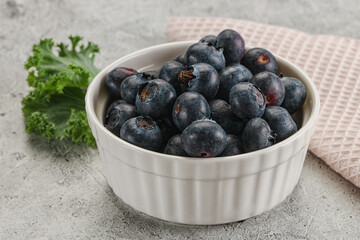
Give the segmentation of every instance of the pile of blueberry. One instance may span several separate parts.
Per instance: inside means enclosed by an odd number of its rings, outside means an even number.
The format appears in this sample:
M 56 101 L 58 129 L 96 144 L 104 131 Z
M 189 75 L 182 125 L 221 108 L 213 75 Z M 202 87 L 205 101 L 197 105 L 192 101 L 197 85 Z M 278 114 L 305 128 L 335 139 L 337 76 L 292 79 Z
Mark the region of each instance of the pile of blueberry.
M 132 68 L 118 67 L 111 71 L 107 76 L 105 83 L 114 100 L 107 108 L 104 124 L 107 129 L 124 140 L 143 148 L 173 155 L 199 157 L 229 156 L 266 148 L 285 139 L 297 131 L 297 126 L 291 115 L 301 109 L 306 97 L 306 91 L 304 86 L 298 79 L 289 77 L 278 77 L 278 65 L 274 56 L 267 50 L 260 48 L 253 48 L 245 52 L 245 42 L 239 33 L 233 30 L 228 29 L 223 31 L 216 36 L 212 35 L 206 36 L 188 48 L 185 53 L 166 63 L 157 71 L 138 72 Z

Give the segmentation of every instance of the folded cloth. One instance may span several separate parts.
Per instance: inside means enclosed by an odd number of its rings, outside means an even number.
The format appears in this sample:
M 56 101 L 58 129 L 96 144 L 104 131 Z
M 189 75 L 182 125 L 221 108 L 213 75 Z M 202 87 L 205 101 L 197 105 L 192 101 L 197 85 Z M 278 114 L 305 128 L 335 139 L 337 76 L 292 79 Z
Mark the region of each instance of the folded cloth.
M 321 110 L 316 129 L 309 146 L 310 151 L 323 160 L 333 169 L 358 187 L 360 187 L 360 40 L 326 35 L 311 35 L 297 30 L 276 26 L 235 19 L 221 18 L 204 18 L 174 17 L 169 19 L 166 33 L 168 41 L 193 40 L 200 40 L 203 36 L 211 34 L 216 35 L 224 29 L 234 29 L 242 35 L 247 45 L 265 48 L 276 54 L 289 60 L 304 70 L 315 83 L 320 94 L 321 102 Z

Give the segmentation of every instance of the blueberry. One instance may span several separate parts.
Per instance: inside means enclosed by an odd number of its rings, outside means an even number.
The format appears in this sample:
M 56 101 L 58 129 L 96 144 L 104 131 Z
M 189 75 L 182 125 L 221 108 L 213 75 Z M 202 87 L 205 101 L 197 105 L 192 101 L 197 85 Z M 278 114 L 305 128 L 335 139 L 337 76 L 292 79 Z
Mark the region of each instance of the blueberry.
M 167 154 L 181 156 L 189 156 L 185 151 L 182 146 L 181 139 L 181 134 L 178 134 L 169 139 L 169 140 L 165 148 L 164 153 Z
M 165 143 L 166 144 L 169 139 L 170 138 L 175 135 L 179 133 L 180 133 L 173 122 L 172 118 L 171 117 L 167 117 L 159 119 L 156 121 L 162 133 L 163 139 L 163 143 Z
M 221 154 L 218 156 L 230 156 L 239 154 L 243 153 L 242 147 L 241 138 L 235 135 L 229 134 L 227 134 L 227 143 L 225 148 Z
M 121 99 L 114 101 L 107 107 L 106 111 L 105 116 L 108 115 L 109 115 L 110 112 L 115 108 L 116 108 L 116 106 L 121 104 L 123 103 L 127 103 L 125 100 Z
M 160 149 L 162 142 L 162 136 L 161 131 L 154 120 L 150 117 L 144 116 L 137 116 L 139 117 L 132 118 L 126 121 L 121 128 L 120 133 L 120 138 L 128 142 L 143 148 L 150 150 L 157 151 Z
M 193 121 L 210 117 L 210 108 L 208 103 L 204 97 L 200 94 L 196 92 L 185 92 L 178 97 L 175 102 L 172 111 L 172 118 L 175 125 L 181 132 L 189 125 L 193 122 Z
M 285 96 L 285 89 L 283 84 L 279 77 L 273 73 L 269 72 L 262 72 L 257 74 L 250 79 L 250 82 L 254 84 L 261 89 L 265 97 L 267 107 L 268 106 L 278 106 L 282 103 Z
M 224 130 L 214 121 L 206 119 L 196 121 L 191 124 L 183 131 L 181 139 L 182 145 L 185 152 L 194 157 L 214 157 L 219 155 L 225 149 L 226 145 L 226 134 Z
M 253 75 L 264 71 L 268 71 L 273 73 L 276 74 L 278 70 L 278 65 L 276 60 L 274 56 L 268 51 L 262 48 L 253 48 L 249 50 L 248 50 L 242 59 L 241 63 L 251 71 Z
M 175 59 L 172 60 L 178 62 L 185 66 L 186 65 L 187 65 L 185 57 L 185 54 L 180 54 L 182 55 L 178 55 Z
M 171 111 L 173 105 L 176 98 L 176 94 L 175 90 L 172 85 L 168 82 L 164 80 L 160 79 L 154 79 L 156 80 L 151 80 L 139 86 L 139 90 L 136 96 L 136 100 L 135 104 L 138 111 L 141 115 L 145 116 L 149 116 L 155 119 L 165 116 L 169 115 Z
M 276 141 L 279 142 L 287 138 L 293 134 L 297 131 L 297 126 L 296 124 L 287 110 L 279 106 L 271 106 L 266 108 L 264 115 L 262 117 L 269 125 L 271 129 L 275 132 L 276 136 Z
M 178 81 L 179 81 L 184 91 L 193 91 L 198 92 L 204 96 L 208 100 L 214 98 L 218 91 L 220 83 L 220 79 L 218 73 L 211 65 L 204 63 L 197 63 L 199 64 L 194 64 L 185 68 L 179 75 Z
M 152 79 L 151 76 L 145 73 L 138 73 L 140 74 L 133 75 L 126 78 L 121 84 L 120 90 L 121 94 L 121 96 L 124 100 L 130 104 L 135 104 L 136 96 L 140 85 L 146 83 L 147 81 Z
M 233 30 L 229 29 L 226 29 L 219 33 L 216 39 L 216 49 L 223 48 L 223 52 L 226 62 L 227 65 L 234 63 L 240 63 L 240 62 L 244 55 L 245 51 L 245 44 L 244 40 L 241 35 L 237 32 Z
M 232 111 L 231 107 L 226 101 L 219 99 L 214 99 L 209 102 L 209 103 L 211 114 L 211 119 L 215 121 L 224 129 L 227 134 L 232 134 L 239 135 L 241 134 L 244 123 L 244 121 L 236 117 Z
M 226 101 L 229 101 L 229 94 L 232 87 L 238 83 L 243 82 L 249 81 L 253 76 L 249 70 L 245 67 L 242 65 L 238 64 L 234 64 L 232 65 L 227 67 L 222 71 L 220 73 L 220 84 L 218 93 L 217 97 Z
M 180 63 L 176 61 L 171 61 L 167 62 L 161 67 L 159 75 L 159 78 L 164 80 L 167 81 L 172 84 L 178 95 L 180 95 L 182 92 L 180 83 L 178 80 L 179 74 L 183 71 L 185 67 Z
M 248 82 L 241 82 L 232 87 L 229 97 L 231 107 L 234 114 L 241 119 L 245 120 L 257 117 L 261 117 L 263 115 L 266 105 L 264 96 L 260 89 L 253 84 Z
M 104 120 L 104 124 L 107 129 L 117 136 L 119 136 L 121 127 L 124 123 L 126 121 L 131 118 L 135 117 L 139 115 L 136 110 L 135 106 L 127 103 L 123 100 L 118 100 L 114 102 L 107 108 L 107 112 Z
M 271 129 L 269 125 L 264 119 L 260 118 L 254 118 L 245 123 L 242 135 L 242 144 L 244 152 L 249 152 L 259 150 L 270 146 L 274 144 L 275 144 L 275 139 L 276 135 L 275 134 Z
M 290 114 L 292 114 L 299 110 L 300 110 L 304 103 L 306 98 L 306 89 L 302 82 L 299 80 L 295 78 L 287 77 L 282 77 L 281 80 L 284 86 L 285 90 L 285 96 L 283 101 L 281 105 L 281 107 L 285 108 Z
M 114 69 L 107 75 L 105 82 L 106 87 L 107 87 L 111 94 L 115 96 L 116 97 L 120 97 L 120 86 L 123 80 L 128 77 L 130 76 L 138 73 L 135 69 L 122 67 L 118 67 Z
M 184 65 L 176 61 L 169 61 L 162 65 L 162 66 L 159 73 L 159 78 L 167 81 L 171 83 L 177 80 L 178 76 L 183 69 L 184 69 Z
M 208 35 L 206 36 L 199 40 L 201 41 L 198 42 L 204 42 L 209 43 L 215 46 L 216 41 L 217 39 L 215 35 Z
M 225 68 L 225 58 L 223 54 L 223 49 L 216 49 L 215 46 L 210 43 L 204 42 L 199 42 L 192 45 L 186 50 L 185 57 L 186 61 L 188 65 L 192 65 L 198 63 L 205 63 L 209 64 L 215 68 L 218 72 Z

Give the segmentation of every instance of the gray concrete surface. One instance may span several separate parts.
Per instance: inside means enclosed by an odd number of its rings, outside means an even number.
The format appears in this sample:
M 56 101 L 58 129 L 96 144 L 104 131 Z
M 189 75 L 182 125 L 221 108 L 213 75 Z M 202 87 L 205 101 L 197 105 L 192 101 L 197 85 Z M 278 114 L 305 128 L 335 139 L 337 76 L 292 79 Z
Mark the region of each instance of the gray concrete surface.
M 218 16 L 239 18 L 291 27 L 312 33 L 332 34 L 360 39 L 360 8 L 356 0 L 320 1 L 305 0 L 289 3 L 283 0 L 269 1 L 264 0 L 248 1 L 152 1 L 141 0 L 137 1 L 53 0 L 49 1 L 29 0 L 0 0 L 0 211 L 0 239 L 360 239 L 360 190 L 336 174 L 319 159 L 309 153 L 299 182 L 292 195 L 274 209 L 258 216 L 241 222 L 215 226 L 184 226 L 161 221 L 134 211 L 114 195 L 104 179 L 102 165 L 96 150 L 63 142 L 49 141 L 37 136 L 29 136 L 25 133 L 20 101 L 29 90 L 25 81 L 27 73 L 22 66 L 31 51 L 31 46 L 41 38 L 52 37 L 58 41 L 64 41 L 69 34 L 79 34 L 99 44 L 102 52 L 96 59 L 97 66 L 101 67 L 132 51 L 167 41 L 164 33 L 168 16 Z

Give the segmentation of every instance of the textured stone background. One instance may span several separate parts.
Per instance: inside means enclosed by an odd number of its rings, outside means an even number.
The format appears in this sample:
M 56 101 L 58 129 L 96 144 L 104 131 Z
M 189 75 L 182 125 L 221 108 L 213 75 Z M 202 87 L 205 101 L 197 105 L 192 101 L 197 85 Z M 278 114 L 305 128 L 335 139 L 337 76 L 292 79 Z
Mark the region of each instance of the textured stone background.
M 164 222 L 134 211 L 114 195 L 104 179 L 102 165 L 96 150 L 64 142 L 48 141 L 40 137 L 25 134 L 20 102 L 29 89 L 25 81 L 27 73 L 22 66 L 31 51 L 31 46 L 41 38 L 50 37 L 62 42 L 71 34 L 78 34 L 100 45 L 101 53 L 96 59 L 96 66 L 101 67 L 130 52 L 156 44 L 166 42 L 165 35 L 166 22 L 169 16 L 213 16 L 239 18 L 290 27 L 316 34 L 332 34 L 360 39 L 360 8 L 356 0 L 320 1 L 304 0 L 291 3 L 283 0 L 227 1 L 154 1 L 140 0 L 136 1 L 54 0 L 45 1 L 35 0 L 0 0 L 0 201 L 0 239 L 119 239 L 285 239 L 357 239 L 360 235 L 360 190 L 336 174 L 319 159 L 309 153 L 306 159 L 301 178 L 292 195 L 277 207 L 256 217 L 240 222 L 215 226 L 185 226 Z

